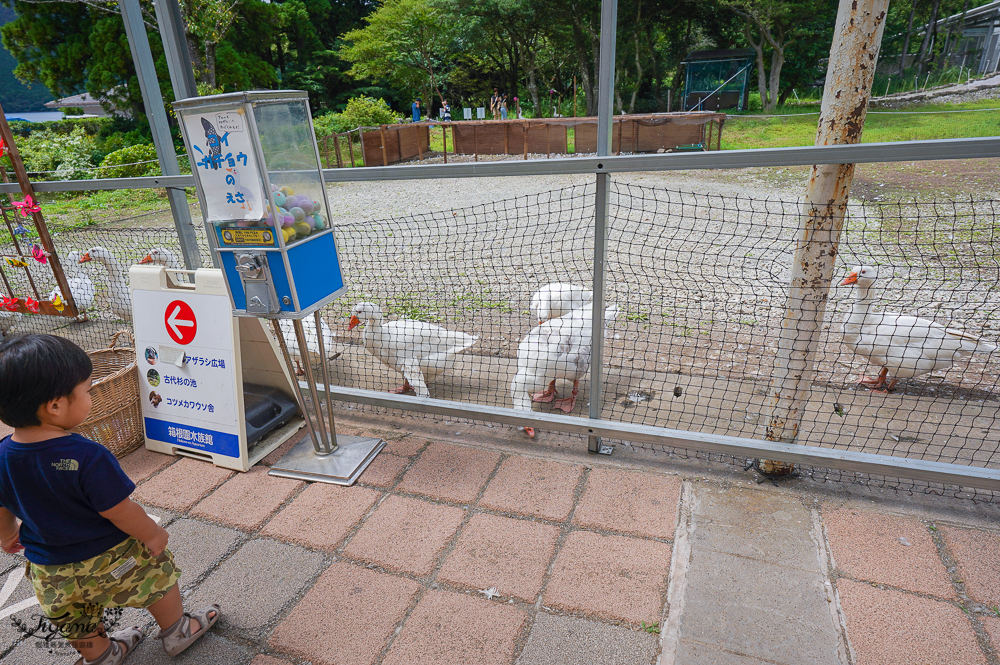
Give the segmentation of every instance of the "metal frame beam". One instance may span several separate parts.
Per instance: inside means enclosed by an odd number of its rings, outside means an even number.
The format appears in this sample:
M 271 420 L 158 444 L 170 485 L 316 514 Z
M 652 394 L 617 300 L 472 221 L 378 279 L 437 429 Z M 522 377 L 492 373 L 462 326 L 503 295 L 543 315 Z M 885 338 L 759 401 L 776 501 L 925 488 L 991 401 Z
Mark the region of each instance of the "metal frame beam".
M 323 171 L 326 183 L 481 177 L 506 177 L 573 174 L 645 172 L 654 171 L 751 168 L 849 163 L 868 163 L 1000 157 L 1000 136 L 979 138 L 943 139 L 912 142 L 893 142 L 850 145 L 794 147 L 644 155 L 592 156 L 561 159 L 466 163 L 454 163 L 446 165 L 401 165 L 382 167 L 327 169 Z M 192 175 L 165 176 L 154 177 L 32 182 L 36 192 L 46 192 L 195 187 Z M 17 184 L 0 184 L 0 193 L 17 193 Z
M 1000 470 L 851 451 L 698 432 L 622 422 L 559 415 L 545 412 L 533 412 L 485 405 L 460 403 L 435 398 L 400 396 L 387 393 L 345 387 L 317 385 L 317 389 L 336 400 L 372 406 L 528 427 L 593 437 L 602 437 L 752 458 L 771 458 L 853 472 L 873 474 L 1000 491 Z

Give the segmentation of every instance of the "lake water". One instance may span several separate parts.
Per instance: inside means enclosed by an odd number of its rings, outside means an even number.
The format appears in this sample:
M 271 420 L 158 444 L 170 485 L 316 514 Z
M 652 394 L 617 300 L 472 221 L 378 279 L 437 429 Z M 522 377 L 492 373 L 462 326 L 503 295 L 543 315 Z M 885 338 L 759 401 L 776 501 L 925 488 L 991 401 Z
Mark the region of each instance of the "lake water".
M 25 120 L 31 122 L 40 122 L 57 120 L 61 120 L 64 116 L 61 111 L 51 111 L 47 112 L 5 112 L 5 116 L 8 121 L 19 120 Z

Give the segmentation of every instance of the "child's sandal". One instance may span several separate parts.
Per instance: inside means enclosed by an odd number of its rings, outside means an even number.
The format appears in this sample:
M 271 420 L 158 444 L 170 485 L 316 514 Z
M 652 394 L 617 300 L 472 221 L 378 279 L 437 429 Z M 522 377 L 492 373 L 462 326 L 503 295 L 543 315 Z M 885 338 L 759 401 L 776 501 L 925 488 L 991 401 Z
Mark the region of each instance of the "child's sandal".
M 212 627 L 217 621 L 222 613 L 219 604 L 212 604 L 194 613 L 184 613 L 180 619 L 171 626 L 160 631 L 156 637 L 162 641 L 164 649 L 168 655 L 175 656 L 181 653 Z M 199 629 L 192 633 L 191 622 L 194 618 L 200 625 Z
M 92 661 L 81 658 L 76 661 L 75 665 L 120 665 L 133 651 L 143 639 L 144 635 L 137 625 L 113 633 L 109 636 L 110 642 L 109 648 L 100 657 Z

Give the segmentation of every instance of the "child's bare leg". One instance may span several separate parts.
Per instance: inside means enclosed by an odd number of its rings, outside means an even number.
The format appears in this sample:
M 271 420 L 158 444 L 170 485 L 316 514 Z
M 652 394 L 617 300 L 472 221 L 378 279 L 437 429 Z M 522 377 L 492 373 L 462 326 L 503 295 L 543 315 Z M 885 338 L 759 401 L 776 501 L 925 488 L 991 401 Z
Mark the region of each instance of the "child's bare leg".
M 70 641 L 70 643 L 85 660 L 92 661 L 96 660 L 106 652 L 110 645 L 110 640 L 104 631 L 102 626 L 100 632 L 97 632 L 90 636 L 84 637 L 77 640 Z
M 167 629 L 178 621 L 181 617 L 183 613 L 183 605 L 178 585 L 176 583 L 167 593 L 163 598 L 149 606 L 147 608 L 157 622 L 161 629 Z

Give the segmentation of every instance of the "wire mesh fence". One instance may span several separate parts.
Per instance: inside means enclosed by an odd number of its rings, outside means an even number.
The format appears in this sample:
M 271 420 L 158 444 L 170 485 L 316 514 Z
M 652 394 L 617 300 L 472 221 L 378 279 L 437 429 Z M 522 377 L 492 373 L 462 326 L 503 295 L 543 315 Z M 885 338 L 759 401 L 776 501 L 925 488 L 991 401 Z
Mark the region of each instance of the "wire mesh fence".
M 315 326 L 306 322 L 309 362 L 327 362 L 334 385 L 381 391 L 410 387 L 433 398 L 586 416 L 588 400 L 589 325 L 538 322 L 584 299 L 593 279 L 594 186 L 585 185 L 439 212 L 339 225 L 336 237 L 349 292 L 321 311 L 326 359 L 319 357 Z M 843 231 L 836 286 L 858 266 L 872 267 L 878 274 L 865 292 L 857 283 L 832 287 L 799 442 L 816 446 L 994 468 L 998 467 L 1000 352 L 990 350 L 1000 336 L 1000 261 L 996 200 L 852 203 Z M 767 398 L 799 224 L 800 202 L 689 192 L 618 182 L 613 184 L 608 230 L 606 300 L 617 308 L 606 324 L 602 419 L 762 439 L 769 416 Z M 159 247 L 180 256 L 173 227 L 141 228 L 138 219 L 59 232 L 53 240 L 60 253 L 104 247 L 124 271 Z M 127 321 L 113 310 L 120 283 L 91 251 L 92 262 L 82 264 L 98 293 L 84 323 L 25 315 L 7 327 L 12 333 L 44 330 L 71 337 L 87 349 L 101 346 Z M 909 371 L 907 363 L 926 368 L 918 353 L 936 353 L 920 335 L 943 335 L 929 323 L 909 324 L 910 345 L 881 331 L 868 346 L 889 349 L 881 355 L 845 344 L 844 320 L 860 306 L 887 325 L 893 311 L 983 338 L 978 349 L 939 355 L 927 372 Z M 804 470 L 819 479 L 882 485 L 909 491 L 963 491 L 930 484 L 819 469 Z M 554 375 L 525 363 L 525 347 L 535 356 L 566 351 L 576 359 Z M 674 456 L 737 463 L 743 460 L 701 452 L 620 442 Z M 876 376 L 883 364 L 899 383 L 887 394 L 859 384 L 860 375 Z M 415 351 L 402 358 L 389 353 L 405 335 Z M 531 387 L 511 389 L 514 378 L 527 370 L 536 379 Z M 532 295 L 553 283 L 548 310 Z M 545 395 L 551 377 L 557 394 Z M 974 497 L 992 499 L 992 493 L 979 491 Z M 573 402 L 573 378 L 579 390 Z

